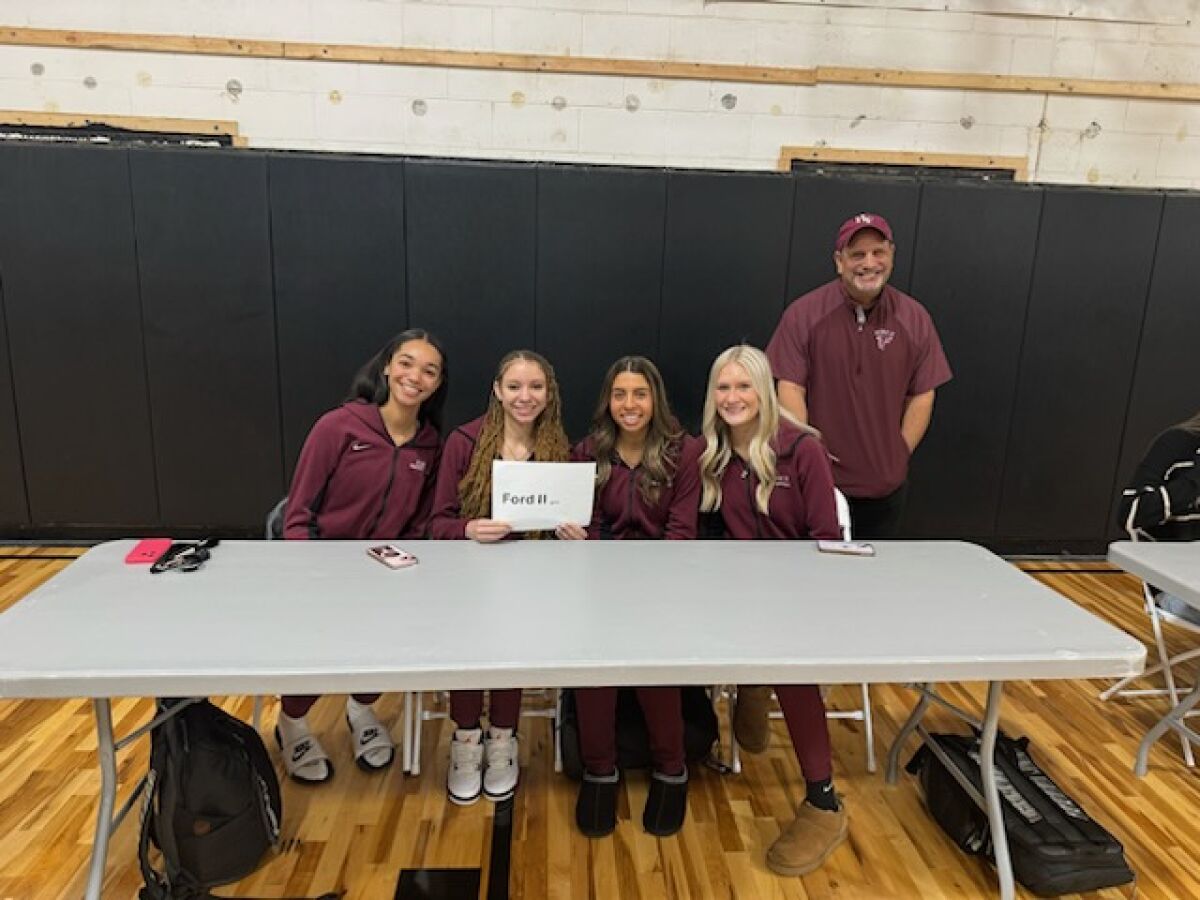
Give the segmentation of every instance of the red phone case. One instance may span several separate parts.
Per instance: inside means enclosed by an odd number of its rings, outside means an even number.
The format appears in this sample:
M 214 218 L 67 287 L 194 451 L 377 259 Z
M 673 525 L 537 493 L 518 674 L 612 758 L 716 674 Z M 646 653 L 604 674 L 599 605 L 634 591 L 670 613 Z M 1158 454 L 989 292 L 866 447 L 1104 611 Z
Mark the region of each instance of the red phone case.
M 169 549 L 173 540 L 169 538 L 147 538 L 138 542 L 125 558 L 125 564 L 152 564 L 164 553 Z

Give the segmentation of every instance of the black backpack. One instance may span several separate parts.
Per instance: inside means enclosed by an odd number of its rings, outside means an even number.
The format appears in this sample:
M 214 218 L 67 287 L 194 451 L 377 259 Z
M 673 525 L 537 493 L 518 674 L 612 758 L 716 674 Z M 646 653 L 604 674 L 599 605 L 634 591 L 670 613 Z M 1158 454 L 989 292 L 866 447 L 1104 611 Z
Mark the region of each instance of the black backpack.
M 211 897 L 207 888 L 236 881 L 256 870 L 264 854 L 279 843 L 282 807 L 279 783 L 262 740 L 254 729 L 203 699 L 165 699 L 158 702 L 159 713 L 181 706 L 181 710 L 154 728 L 138 850 L 144 886 L 139 893 L 140 900 L 194 900 Z M 150 863 L 148 845 L 152 842 L 162 851 L 164 871 L 156 871 Z
M 1119 842 L 1091 817 L 1038 767 L 1028 753 L 1028 738 L 1014 740 L 1001 733 L 996 740 L 996 776 L 1015 879 L 1040 898 L 1089 891 L 1128 883 L 1134 879 Z M 978 806 L 928 746 L 923 745 L 908 763 L 907 771 L 920 777 L 926 805 L 936 822 L 964 852 L 994 860 L 990 826 L 985 810 Z M 979 737 L 933 733 L 932 738 L 971 784 L 982 793 Z
M 616 737 L 619 768 L 623 770 L 649 768 L 652 764 L 648 733 L 635 688 L 618 688 L 616 719 Z M 684 723 L 684 747 L 686 760 L 691 763 L 707 759 L 718 736 L 718 722 L 710 699 L 705 688 L 694 686 L 681 687 L 681 704 Z M 582 780 L 584 768 L 581 753 L 573 690 L 563 690 L 559 736 L 564 774 L 575 780 Z

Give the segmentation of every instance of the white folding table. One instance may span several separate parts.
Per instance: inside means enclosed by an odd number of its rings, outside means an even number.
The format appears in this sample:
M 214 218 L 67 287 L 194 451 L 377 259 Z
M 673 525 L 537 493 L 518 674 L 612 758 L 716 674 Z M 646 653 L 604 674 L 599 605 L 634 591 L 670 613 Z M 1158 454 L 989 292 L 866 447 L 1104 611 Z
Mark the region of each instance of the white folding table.
M 1196 609 L 1200 609 L 1200 542 L 1143 542 L 1121 541 L 1110 544 L 1108 557 L 1111 562 L 1146 582 L 1179 598 Z M 1187 726 L 1186 717 L 1200 700 L 1200 678 L 1194 687 L 1174 708 L 1149 730 L 1140 745 L 1135 764 L 1135 774 L 1143 777 L 1148 769 L 1148 758 L 1151 747 L 1170 728 L 1191 741 L 1200 743 L 1200 735 Z
M 914 682 L 922 695 L 889 752 L 888 778 L 894 781 L 901 745 L 920 725 L 938 681 L 990 681 L 982 731 L 983 793 L 964 783 L 992 822 L 1001 897 L 1015 894 L 992 763 L 1004 680 L 1118 677 L 1142 671 L 1143 646 L 980 547 L 960 542 L 881 542 L 873 559 L 821 554 L 812 542 L 516 542 L 485 546 L 467 542 L 405 542 L 421 561 L 414 568 L 392 571 L 365 556 L 366 542 L 223 542 L 199 572 L 154 574 L 122 562 L 131 540 L 97 546 L 0 617 L 0 698 L 94 698 L 103 786 L 86 897 L 99 898 L 109 835 L 131 803 L 114 819 L 116 773 L 109 697 L 314 693 L 611 685 Z

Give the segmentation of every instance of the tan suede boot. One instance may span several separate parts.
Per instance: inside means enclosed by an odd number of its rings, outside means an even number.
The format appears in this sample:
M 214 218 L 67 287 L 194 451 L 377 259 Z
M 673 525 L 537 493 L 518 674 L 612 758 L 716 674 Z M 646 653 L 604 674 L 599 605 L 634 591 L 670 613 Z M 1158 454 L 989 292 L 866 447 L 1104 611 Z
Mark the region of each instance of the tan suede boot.
M 797 876 L 805 875 L 819 868 L 841 843 L 845 842 L 848 832 L 848 818 L 844 802 L 837 811 L 828 811 L 817 808 L 806 801 L 800 807 L 794 820 L 781 834 L 768 851 L 766 861 L 769 868 L 779 875 Z
M 741 749 L 752 754 L 760 753 L 766 750 L 769 744 L 770 732 L 768 715 L 772 688 L 765 686 L 738 686 L 733 721 L 734 735 Z

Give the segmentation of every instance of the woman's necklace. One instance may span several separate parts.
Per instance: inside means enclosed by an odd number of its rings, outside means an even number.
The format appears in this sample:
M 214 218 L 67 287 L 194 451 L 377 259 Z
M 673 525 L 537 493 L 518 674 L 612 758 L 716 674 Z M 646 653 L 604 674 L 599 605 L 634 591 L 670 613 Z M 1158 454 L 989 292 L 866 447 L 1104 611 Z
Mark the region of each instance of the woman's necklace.
M 501 457 L 507 460 L 514 461 L 523 461 L 528 460 L 532 455 L 532 451 L 526 446 L 506 439 L 502 442 Z

